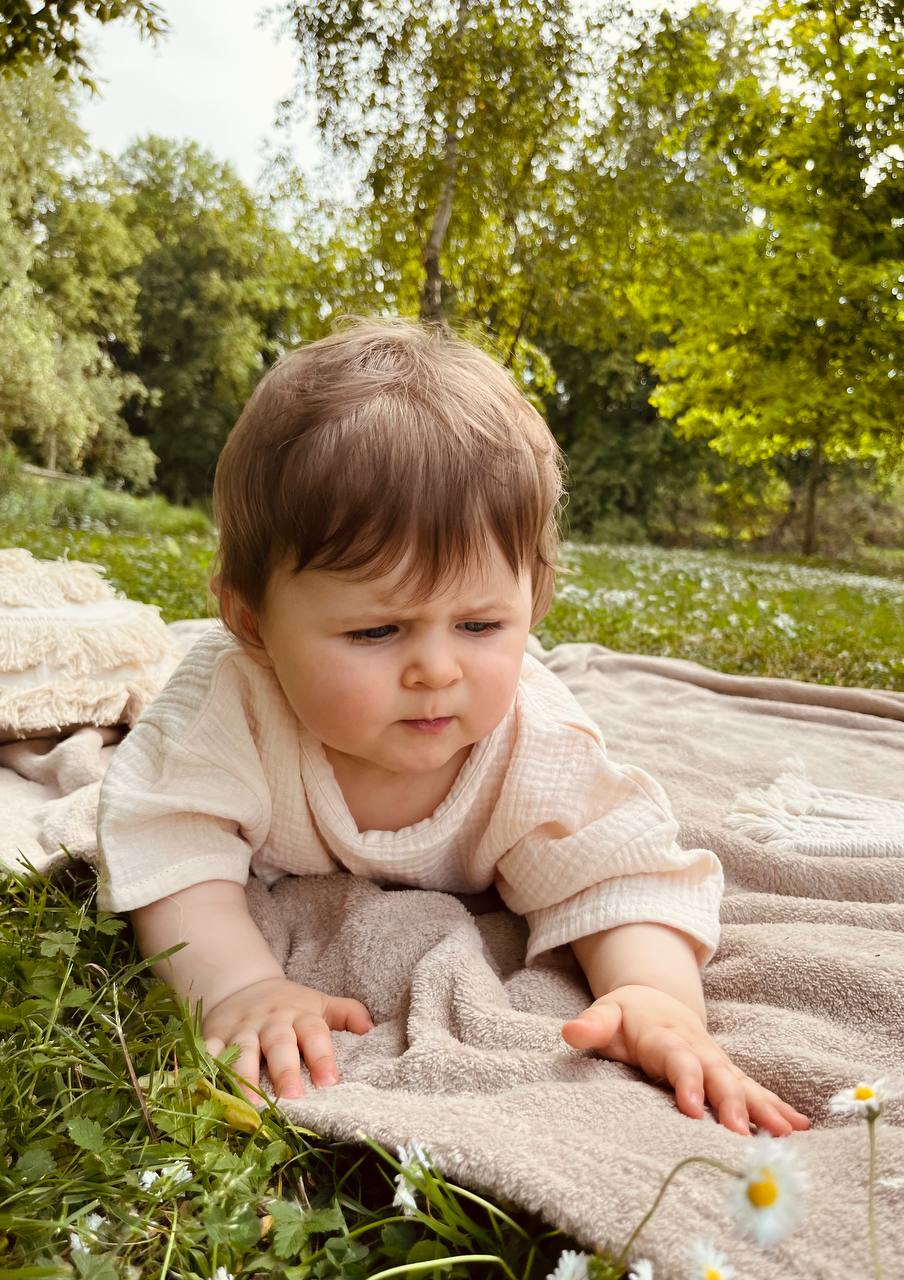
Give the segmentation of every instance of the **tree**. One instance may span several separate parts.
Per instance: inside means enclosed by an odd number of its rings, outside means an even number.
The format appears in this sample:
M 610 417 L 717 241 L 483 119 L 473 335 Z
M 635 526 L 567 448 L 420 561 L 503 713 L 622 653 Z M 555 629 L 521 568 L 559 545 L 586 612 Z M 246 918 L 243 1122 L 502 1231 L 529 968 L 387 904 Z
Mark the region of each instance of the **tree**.
M 889 474 L 903 463 L 900 289 L 904 273 L 902 162 L 894 147 L 899 127 L 899 71 L 904 47 L 900 25 L 888 23 L 889 6 L 865 0 L 775 0 L 757 18 L 755 43 L 762 74 L 736 82 L 729 112 L 710 116 L 709 147 L 730 161 L 742 188 L 746 220 L 741 228 L 664 237 L 632 293 L 656 335 L 642 355 L 661 380 L 650 401 L 687 438 L 699 437 L 724 456 L 749 464 L 788 458 L 806 463 L 802 549 L 808 555 L 817 549 L 817 494 L 827 466 L 864 459 Z
M 35 66 L 53 64 L 55 79 L 60 80 L 75 79 L 92 90 L 96 87 L 89 75 L 80 37 L 80 26 L 86 17 L 103 24 L 124 19 L 134 22 L 143 36 L 156 37 L 167 29 L 159 5 L 141 0 L 65 0 L 55 3 L 44 3 L 37 7 L 28 0 L 5 0 L 0 28 L 0 74 L 11 72 L 23 73 Z
M 579 117 L 578 95 L 587 53 L 571 5 L 545 0 L 498 0 L 490 5 L 458 0 L 454 7 L 411 0 L 401 5 L 349 6 L 338 0 L 285 6 L 286 24 L 299 43 L 309 86 L 317 97 L 320 125 L 330 144 L 365 158 L 366 217 L 377 270 L 389 277 L 399 309 L 444 324 L 462 293 L 475 295 L 465 314 L 493 310 L 494 329 L 504 343 L 520 341 L 533 287 L 525 269 L 525 242 L 533 238 L 544 196 L 543 176 L 571 139 Z M 496 288 L 487 300 L 486 274 Z
M 146 445 L 132 444 L 119 412 L 125 399 L 144 393 L 138 379 L 122 376 L 112 362 L 101 332 L 110 324 L 109 309 L 102 300 L 110 292 L 104 283 L 103 245 L 91 246 L 98 265 L 93 284 L 93 323 L 89 323 L 87 304 L 78 306 L 74 289 L 63 289 L 63 281 L 76 279 L 65 267 L 65 238 L 55 245 L 48 231 L 52 226 L 69 221 L 69 248 L 77 244 L 86 255 L 90 232 L 77 236 L 78 217 L 67 204 L 65 167 L 84 150 L 83 136 L 73 121 L 72 105 L 66 88 L 54 82 L 50 68 L 33 68 L 29 74 L 0 80 L 0 432 L 35 459 L 74 471 L 82 468 L 97 437 L 108 440 L 108 453 L 120 460 L 111 473 L 144 488 L 152 480 L 154 459 Z M 112 235 L 115 220 L 107 219 L 103 228 Z M 129 306 L 120 302 L 120 319 Z
M 140 338 L 137 350 L 120 341 L 112 349 L 121 370 L 136 375 L 152 394 L 146 401 L 130 403 L 126 413 L 134 434 L 147 439 L 159 458 L 159 485 L 172 500 L 183 501 L 208 495 L 217 455 L 245 400 L 266 366 L 287 347 L 308 336 L 317 319 L 315 300 L 308 287 L 313 272 L 310 262 L 278 225 L 269 204 L 244 186 L 229 165 L 219 163 L 198 145 L 151 137 L 129 147 L 115 167 L 123 215 L 131 237 L 145 248 L 133 270 Z

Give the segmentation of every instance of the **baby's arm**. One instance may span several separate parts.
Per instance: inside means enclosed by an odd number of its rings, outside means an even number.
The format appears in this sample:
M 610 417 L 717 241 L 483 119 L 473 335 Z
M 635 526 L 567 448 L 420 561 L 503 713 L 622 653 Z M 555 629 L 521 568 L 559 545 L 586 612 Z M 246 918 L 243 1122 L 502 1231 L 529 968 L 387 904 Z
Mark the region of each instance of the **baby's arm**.
M 316 1086 L 338 1083 L 339 1076 L 330 1031 L 347 1030 L 362 1034 L 374 1025 L 366 1008 L 357 1000 L 333 997 L 288 980 L 250 915 L 242 885 L 228 880 L 202 882 L 133 911 L 131 916 L 142 955 L 156 955 L 181 942 L 188 944 L 155 967 L 155 972 L 195 1005 L 202 1002 L 203 1030 L 213 1055 L 235 1042 L 242 1049 L 235 1071 L 256 1087 L 263 1055 L 277 1095 L 288 1098 L 303 1094 L 299 1047 Z
M 577 1018 L 565 1024 L 563 1035 L 574 1048 L 595 1049 L 616 1060 L 637 1065 L 653 1078 L 667 1080 L 675 1090 L 677 1106 L 688 1116 L 702 1117 L 705 1098 L 714 1107 L 723 1126 L 748 1135 L 750 1122 L 778 1137 L 810 1126 L 806 1117 L 741 1071 L 707 1033 L 705 1007 L 697 957 L 690 939 L 678 930 L 655 923 L 629 923 L 579 939 L 571 944 L 597 1000 Z

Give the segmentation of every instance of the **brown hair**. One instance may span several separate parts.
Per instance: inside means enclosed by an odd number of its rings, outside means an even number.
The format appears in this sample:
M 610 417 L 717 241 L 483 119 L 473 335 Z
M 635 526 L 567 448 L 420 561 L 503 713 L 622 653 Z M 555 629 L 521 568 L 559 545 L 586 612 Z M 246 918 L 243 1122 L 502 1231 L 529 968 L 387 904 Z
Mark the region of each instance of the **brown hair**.
M 562 491 L 562 456 L 550 430 L 503 367 L 472 343 L 406 320 L 354 319 L 336 332 L 286 355 L 260 380 L 220 454 L 214 484 L 214 515 L 219 537 L 217 567 L 220 588 L 228 588 L 259 617 L 270 572 L 279 559 L 290 556 L 297 572 L 306 567 L 352 572 L 367 580 L 393 572 L 412 553 L 401 587 L 415 598 L 454 578 L 495 539 L 513 574 L 528 566 L 532 574 L 534 622 L 546 613 L 553 593 L 558 543 L 557 513 Z

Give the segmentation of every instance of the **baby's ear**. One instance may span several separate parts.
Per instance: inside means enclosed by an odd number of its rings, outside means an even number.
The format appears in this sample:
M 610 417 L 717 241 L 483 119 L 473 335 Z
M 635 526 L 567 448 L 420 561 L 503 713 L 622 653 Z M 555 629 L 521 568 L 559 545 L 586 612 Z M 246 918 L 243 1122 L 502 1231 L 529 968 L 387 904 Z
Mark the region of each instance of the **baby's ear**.
M 210 580 L 210 588 L 218 598 L 220 614 L 224 622 L 248 656 L 260 666 L 270 668 L 272 664 L 261 636 L 256 616 L 233 589 L 222 585 L 221 580 L 218 576 Z

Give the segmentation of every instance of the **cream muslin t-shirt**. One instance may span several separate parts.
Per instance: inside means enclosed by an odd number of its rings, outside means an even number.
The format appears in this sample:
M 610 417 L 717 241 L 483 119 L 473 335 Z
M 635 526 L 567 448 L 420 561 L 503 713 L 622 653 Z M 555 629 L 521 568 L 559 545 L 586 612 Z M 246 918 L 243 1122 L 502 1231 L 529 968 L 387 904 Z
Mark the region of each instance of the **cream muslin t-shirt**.
M 493 732 L 474 746 L 452 789 L 430 817 L 398 831 L 357 830 L 320 741 L 296 719 L 273 673 L 255 664 L 223 627 L 216 627 L 190 650 L 165 687 L 118 747 L 102 785 L 97 823 L 101 868 L 99 906 L 110 911 L 129 911 L 200 882 L 219 878 L 246 884 L 250 871 L 270 884 L 282 876 L 349 872 L 382 883 L 461 893 L 480 892 L 495 884 L 505 904 L 529 923 L 528 962 L 550 948 L 626 922 L 658 922 L 683 930 L 696 941 L 699 962 L 708 961 L 718 944 L 722 872 L 716 855 L 704 849 L 682 850 L 676 843 L 677 826 L 662 788 L 641 769 L 609 761 L 599 729 L 560 680 L 526 653 L 514 705 Z

